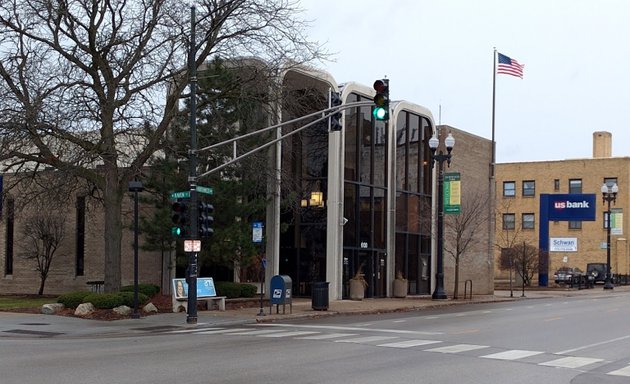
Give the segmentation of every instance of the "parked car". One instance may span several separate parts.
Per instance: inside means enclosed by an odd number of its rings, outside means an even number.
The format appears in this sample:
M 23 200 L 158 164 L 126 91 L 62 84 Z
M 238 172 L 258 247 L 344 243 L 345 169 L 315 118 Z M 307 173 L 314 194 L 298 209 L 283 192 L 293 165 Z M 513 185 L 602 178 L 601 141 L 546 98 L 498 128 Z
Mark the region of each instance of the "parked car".
M 595 283 L 600 282 L 604 283 L 606 278 L 607 264 L 605 263 L 587 263 L 587 274 L 592 278 Z M 615 278 L 611 271 L 611 280 L 614 284 Z
M 555 272 L 554 277 L 556 284 L 561 284 L 570 283 L 572 278 L 583 275 L 583 271 L 576 267 L 561 267 Z

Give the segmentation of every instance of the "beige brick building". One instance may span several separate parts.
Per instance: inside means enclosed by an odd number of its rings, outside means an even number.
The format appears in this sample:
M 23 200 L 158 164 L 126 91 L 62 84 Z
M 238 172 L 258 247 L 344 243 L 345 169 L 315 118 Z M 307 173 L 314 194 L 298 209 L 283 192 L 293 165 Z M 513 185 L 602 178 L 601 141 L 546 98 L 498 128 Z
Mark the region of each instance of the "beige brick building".
M 607 258 L 607 251 L 605 245 L 607 234 L 605 221 L 607 206 L 603 201 L 601 190 L 603 183 L 610 185 L 617 183 L 619 190 L 615 204 L 610 207 L 622 211 L 621 234 L 611 235 L 611 269 L 614 274 L 630 274 L 630 257 L 626 232 L 628 228 L 627 210 L 630 205 L 630 157 L 612 157 L 612 135 L 608 132 L 594 132 L 593 137 L 593 158 L 552 161 L 543 161 L 497 164 L 496 195 L 496 221 L 495 238 L 497 242 L 495 252 L 495 280 L 508 280 L 508 271 L 501 270 L 499 261 L 501 242 L 510 237 L 523 241 L 538 248 L 540 221 L 540 194 L 557 194 L 580 193 L 596 195 L 596 221 L 549 221 L 549 238 L 568 238 L 577 240 L 577 251 L 556 252 L 549 250 L 549 282 L 553 284 L 553 274 L 560 266 L 577 267 L 586 272 L 586 263 L 598 262 L 605 263 Z M 539 277 L 535 273 L 534 281 Z

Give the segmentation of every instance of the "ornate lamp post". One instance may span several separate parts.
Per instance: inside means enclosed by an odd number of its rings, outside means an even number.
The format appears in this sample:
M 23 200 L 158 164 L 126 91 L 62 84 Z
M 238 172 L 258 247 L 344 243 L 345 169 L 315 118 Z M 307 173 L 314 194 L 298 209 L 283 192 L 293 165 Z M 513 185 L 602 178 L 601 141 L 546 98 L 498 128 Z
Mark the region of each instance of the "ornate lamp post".
M 437 259 L 436 286 L 431 299 L 438 300 L 448 299 L 444 287 L 443 259 L 444 235 L 444 195 L 443 185 L 444 181 L 444 169 L 443 164 L 445 160 L 450 167 L 451 155 L 455 140 L 450 132 L 444 141 L 447 153 L 445 153 L 441 150 L 437 151 L 439 144 L 438 138 L 434 135 L 429 141 L 429 146 L 432 152 L 432 167 L 436 162 L 438 165 L 438 170 L 437 217 Z
M 606 276 L 605 283 L 603 288 L 612 290 L 614 287 L 612 283 L 611 274 L 611 202 L 615 203 L 618 191 L 618 186 L 615 182 L 610 188 L 605 182 L 601 188 L 603 203 L 607 203 L 607 209 L 606 214 L 607 218 L 606 222 L 607 238 L 607 259 Z

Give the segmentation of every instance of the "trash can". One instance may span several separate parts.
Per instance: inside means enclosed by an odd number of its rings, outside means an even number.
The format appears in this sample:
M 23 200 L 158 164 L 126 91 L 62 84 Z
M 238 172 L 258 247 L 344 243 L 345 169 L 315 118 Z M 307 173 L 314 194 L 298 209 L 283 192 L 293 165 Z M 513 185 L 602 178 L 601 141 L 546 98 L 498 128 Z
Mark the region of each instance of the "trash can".
M 312 310 L 327 310 L 329 306 L 329 282 L 314 282 L 312 288 Z

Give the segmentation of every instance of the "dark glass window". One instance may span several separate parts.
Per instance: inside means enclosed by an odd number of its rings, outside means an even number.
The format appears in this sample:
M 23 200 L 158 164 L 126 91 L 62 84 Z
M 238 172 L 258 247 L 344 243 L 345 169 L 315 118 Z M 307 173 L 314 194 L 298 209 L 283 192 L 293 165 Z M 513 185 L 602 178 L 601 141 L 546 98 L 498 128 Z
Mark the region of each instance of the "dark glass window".
M 522 194 L 524 196 L 531 197 L 535 196 L 535 181 L 534 181 L 528 180 L 530 181 L 523 181 L 522 186 L 523 189 Z
M 506 230 L 511 230 L 515 229 L 515 214 L 511 213 L 507 213 L 509 214 L 503 214 L 503 229 Z
M 513 197 L 517 194 L 515 194 L 516 189 L 516 185 L 514 181 L 507 181 L 503 182 L 503 196 L 506 197 Z
M 578 194 L 582 193 L 582 180 L 580 179 L 570 179 L 569 182 L 569 193 L 572 194 Z
M 558 179 L 554 179 L 554 191 L 559 191 L 560 189 L 560 180 Z
M 580 179 L 570 179 L 569 182 L 569 193 L 572 194 L 578 194 L 582 193 L 582 180 Z M 581 229 L 582 225 L 581 221 L 569 221 L 568 224 L 568 228 L 571 229 Z
M 534 213 L 523 213 L 522 218 L 522 228 L 525 229 L 534 229 L 535 227 L 535 217 Z

